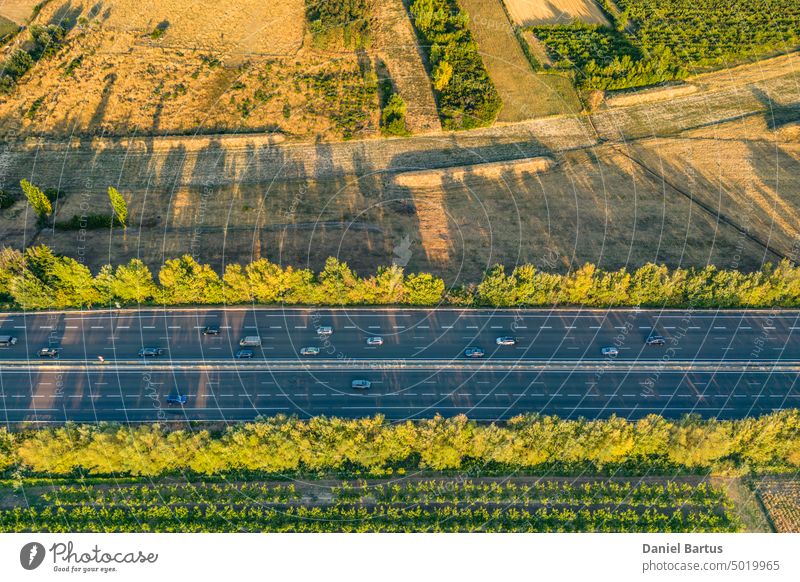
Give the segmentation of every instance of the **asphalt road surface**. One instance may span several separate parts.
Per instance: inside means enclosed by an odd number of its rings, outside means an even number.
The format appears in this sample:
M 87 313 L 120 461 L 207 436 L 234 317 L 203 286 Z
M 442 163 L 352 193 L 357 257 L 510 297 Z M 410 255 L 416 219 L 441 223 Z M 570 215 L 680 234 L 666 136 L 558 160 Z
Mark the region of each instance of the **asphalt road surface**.
M 234 421 L 275 414 L 361 416 L 382 413 L 393 420 L 465 413 L 478 420 L 501 420 L 527 411 L 567 416 L 606 417 L 613 413 L 633 418 L 656 412 L 672 418 L 690 412 L 729 419 L 800 405 L 800 389 L 796 384 L 800 366 L 800 311 L 685 311 L 590 310 L 518 311 L 351 309 L 332 310 L 235 308 L 9 314 L 0 314 L 0 334 L 18 338 L 15 346 L 0 347 L 0 419 L 10 422 L 201 420 Z M 241 337 L 257 336 L 263 341 L 251 360 L 235 360 Z M 462 352 L 472 345 L 486 350 L 483 358 L 469 361 Z M 161 358 L 137 358 L 139 348 L 163 348 Z M 645 346 L 645 339 L 654 333 L 666 337 L 665 346 Z M 355 391 L 349 384 L 357 378 L 372 381 L 369 391 Z M 58 359 L 38 358 L 42 347 L 58 348 Z M 168 394 L 186 395 L 186 405 L 168 405 Z M 496 346 L 496 337 L 514 336 L 515 346 Z M 299 356 L 301 347 L 319 347 L 318 356 Z M 332 326 L 335 332 L 325 339 L 317 334 L 318 326 Z M 219 336 L 203 336 L 205 325 L 219 325 Z M 619 356 L 603 357 L 602 347 L 617 346 Z M 367 346 L 366 337 L 382 336 L 383 346 Z

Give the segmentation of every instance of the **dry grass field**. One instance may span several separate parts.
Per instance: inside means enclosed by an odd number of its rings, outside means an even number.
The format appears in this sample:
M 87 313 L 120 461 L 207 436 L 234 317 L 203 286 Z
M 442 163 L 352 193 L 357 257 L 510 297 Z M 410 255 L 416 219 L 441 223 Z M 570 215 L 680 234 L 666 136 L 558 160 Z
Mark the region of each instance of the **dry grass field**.
M 608 19 L 594 0 L 503 0 L 511 16 L 517 24 L 524 26 L 547 24 L 566 24 L 576 19 L 589 24 L 596 24 L 609 25 Z
M 4 17 L 18 24 L 22 24 L 26 22 L 32 14 L 34 7 L 42 1 L 40 0 L 0 0 L 0 16 Z
M 565 78 L 534 73 L 516 38 L 511 24 L 501 4 L 502 0 L 459 0 L 459 4 L 469 15 L 471 29 L 478 43 L 483 61 L 503 101 L 503 106 L 497 118 L 498 122 L 515 122 L 550 115 L 576 113 L 581 111 L 581 104 L 570 81 Z M 558 83 L 559 78 L 566 83 Z
M 383 25 L 377 29 L 373 46 L 368 52 L 325 52 L 312 47 L 306 32 L 303 0 L 289 0 L 275 3 L 247 0 L 221 3 L 207 1 L 188 3 L 175 0 L 111 0 L 101 3 L 85 0 L 54 0 L 46 4 L 34 21 L 39 24 L 58 23 L 70 28 L 64 47 L 53 57 L 40 61 L 21 79 L 19 89 L 0 100 L 0 134 L 49 137 L 150 135 L 247 132 L 276 132 L 299 139 L 335 139 L 377 136 L 380 116 L 376 76 L 386 69 L 409 106 L 409 127 L 415 131 L 439 131 L 432 93 L 401 0 L 378 0 L 375 5 Z

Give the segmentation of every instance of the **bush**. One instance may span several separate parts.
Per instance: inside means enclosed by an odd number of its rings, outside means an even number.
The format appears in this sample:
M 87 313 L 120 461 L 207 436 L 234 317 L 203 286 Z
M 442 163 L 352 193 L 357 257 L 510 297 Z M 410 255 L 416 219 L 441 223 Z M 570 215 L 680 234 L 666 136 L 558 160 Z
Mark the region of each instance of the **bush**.
M 89 230 L 109 228 L 113 225 L 120 226 L 124 226 L 117 220 L 112 218 L 112 216 L 99 214 L 90 214 L 82 216 L 74 215 L 68 220 L 55 223 L 56 228 L 62 230 Z
M 397 94 L 392 94 L 382 112 L 381 119 L 381 128 L 383 133 L 387 135 L 403 136 L 409 134 L 407 129 L 405 120 L 407 107 L 405 101 Z
M 6 209 L 11 207 L 17 201 L 18 197 L 11 193 L 4 190 L 0 190 L 0 209 Z
M 316 45 L 325 48 L 335 48 L 339 46 L 356 49 L 369 47 L 370 33 L 369 22 L 371 15 L 372 4 L 370 0 L 306 0 L 306 17 Z

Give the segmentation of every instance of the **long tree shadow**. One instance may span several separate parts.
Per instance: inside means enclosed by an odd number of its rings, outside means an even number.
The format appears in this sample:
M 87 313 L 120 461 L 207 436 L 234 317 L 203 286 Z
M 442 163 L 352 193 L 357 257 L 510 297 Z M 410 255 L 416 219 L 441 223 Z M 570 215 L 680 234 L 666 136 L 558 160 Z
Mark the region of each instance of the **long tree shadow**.
M 751 92 L 759 101 L 765 107 L 764 116 L 768 128 L 773 131 L 777 130 L 800 121 L 800 102 L 788 103 L 780 103 L 775 101 L 765 92 L 757 87 L 750 87 Z

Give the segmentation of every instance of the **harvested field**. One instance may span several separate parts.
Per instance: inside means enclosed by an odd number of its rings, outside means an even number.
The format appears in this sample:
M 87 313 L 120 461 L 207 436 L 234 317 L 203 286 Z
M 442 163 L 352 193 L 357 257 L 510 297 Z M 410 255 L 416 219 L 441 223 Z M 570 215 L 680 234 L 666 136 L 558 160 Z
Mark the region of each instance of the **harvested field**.
M 580 105 L 571 83 L 558 88 L 548 83 L 544 76 L 534 73 L 518 41 L 500 0 L 458 0 L 470 17 L 470 28 L 474 35 L 481 51 L 481 57 L 503 101 L 503 106 L 496 120 L 502 122 L 515 122 L 548 115 L 580 112 Z
M 547 24 L 567 24 L 576 19 L 589 24 L 599 24 L 609 26 L 610 24 L 606 16 L 594 0 L 552 0 L 545 2 L 538 0 L 503 0 L 511 16 L 518 25 L 529 26 Z
M 405 100 L 407 107 L 406 123 L 407 129 L 413 133 L 421 133 L 441 131 L 441 126 L 431 85 L 416 38 L 415 34 L 402 0 L 375 0 L 376 41 L 379 56 L 385 63 L 397 92 Z
M 629 91 L 613 93 L 605 97 L 605 105 L 609 107 L 621 107 L 646 103 L 652 103 L 672 99 L 683 96 L 690 95 L 698 91 L 697 85 L 687 84 L 660 87 L 633 92 Z
M 755 491 L 767 511 L 776 531 L 780 533 L 800 533 L 800 479 L 787 476 L 765 477 L 755 483 Z
M 397 175 L 394 181 L 397 186 L 408 188 L 432 188 L 440 187 L 442 183 L 452 181 L 467 181 L 472 178 L 479 179 L 499 179 L 506 175 L 521 177 L 525 174 L 533 174 L 547 171 L 553 166 L 554 160 L 548 157 L 534 157 L 508 161 L 491 162 L 461 166 L 453 166 L 441 169 L 404 172 Z

